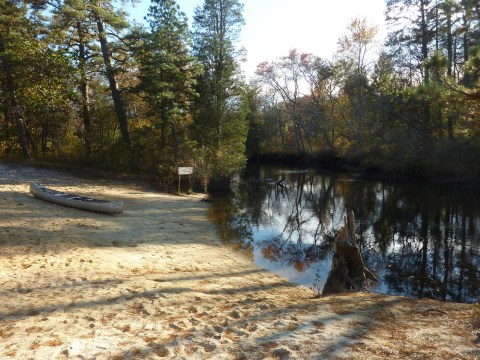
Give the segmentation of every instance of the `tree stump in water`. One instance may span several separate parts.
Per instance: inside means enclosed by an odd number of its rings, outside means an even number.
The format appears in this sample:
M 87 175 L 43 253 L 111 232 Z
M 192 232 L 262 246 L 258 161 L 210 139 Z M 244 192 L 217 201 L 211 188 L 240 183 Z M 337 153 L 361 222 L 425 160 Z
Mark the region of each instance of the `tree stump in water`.
M 355 233 L 354 214 L 350 210 L 347 214 L 344 227 L 342 227 L 334 242 L 334 252 L 332 260 L 332 267 L 321 295 L 328 295 L 348 291 L 364 291 L 367 279 L 377 282 L 376 276 L 365 266 L 358 246 L 355 239 Z

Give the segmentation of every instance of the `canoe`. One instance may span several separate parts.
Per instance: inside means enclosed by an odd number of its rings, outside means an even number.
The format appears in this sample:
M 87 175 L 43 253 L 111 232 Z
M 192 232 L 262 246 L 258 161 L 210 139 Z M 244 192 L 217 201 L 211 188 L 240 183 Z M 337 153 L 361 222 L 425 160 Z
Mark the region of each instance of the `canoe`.
M 50 189 L 38 183 L 32 182 L 30 185 L 30 193 L 40 199 L 61 205 L 91 211 L 112 214 L 119 214 L 123 212 L 125 203 L 106 200 L 101 200 L 62 192 Z

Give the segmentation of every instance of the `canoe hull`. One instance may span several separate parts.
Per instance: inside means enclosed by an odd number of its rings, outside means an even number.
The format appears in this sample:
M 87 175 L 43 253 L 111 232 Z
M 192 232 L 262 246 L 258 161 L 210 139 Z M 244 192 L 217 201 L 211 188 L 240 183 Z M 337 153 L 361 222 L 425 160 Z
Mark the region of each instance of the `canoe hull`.
M 78 195 L 65 193 L 50 189 L 38 183 L 32 182 L 30 185 L 30 193 L 36 197 L 43 200 L 57 204 L 74 208 L 91 211 L 110 214 L 119 214 L 123 212 L 125 203 L 112 201 L 95 199 Z

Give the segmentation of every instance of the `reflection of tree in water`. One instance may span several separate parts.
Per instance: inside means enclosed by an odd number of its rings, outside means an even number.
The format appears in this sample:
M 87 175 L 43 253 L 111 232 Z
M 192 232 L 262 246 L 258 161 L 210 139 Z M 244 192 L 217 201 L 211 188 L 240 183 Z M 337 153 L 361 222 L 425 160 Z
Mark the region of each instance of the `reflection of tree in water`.
M 305 270 L 314 263 L 325 259 L 332 247 L 333 235 L 329 233 L 328 226 L 331 222 L 331 208 L 324 206 L 319 197 L 320 194 L 325 199 L 332 198 L 323 195 L 324 190 L 331 191 L 331 183 L 323 181 L 320 185 L 323 191 L 318 191 L 318 185 L 310 175 L 306 173 L 281 174 L 285 180 L 286 186 L 268 186 L 268 194 L 264 205 L 269 209 L 275 209 L 275 221 L 284 225 L 280 234 L 260 241 L 256 244 L 261 248 L 262 255 L 270 261 L 279 262 L 290 265 L 300 272 Z M 281 202 L 281 206 L 277 205 Z
M 220 237 L 246 253 L 252 258 L 255 245 L 268 261 L 285 263 L 300 272 L 305 271 L 314 264 L 327 260 L 330 255 L 333 238 L 341 226 L 346 208 L 355 212 L 358 243 L 366 264 L 381 274 L 381 284 L 376 290 L 388 293 L 460 301 L 476 301 L 479 296 L 479 276 L 480 210 L 474 199 L 478 199 L 479 191 L 456 186 L 388 183 L 377 181 L 355 181 L 350 176 L 340 175 L 291 172 L 270 168 L 262 168 L 246 175 L 232 196 L 216 203 L 211 209 L 211 214 L 216 220 Z M 258 229 L 269 229 L 270 236 L 257 239 L 252 238 Z M 276 183 L 283 178 L 282 187 Z
M 257 244 L 261 249 L 262 254 L 264 258 L 273 262 L 281 262 L 290 265 L 300 272 L 304 271 L 313 264 L 319 261 L 325 260 L 326 257 L 332 249 L 333 242 L 329 241 L 324 242 L 320 245 L 316 244 L 303 244 L 299 242 L 294 242 L 278 237 L 274 237 L 269 239 L 261 240 Z
M 473 301 L 479 296 L 478 267 L 479 256 L 478 251 L 479 242 L 478 235 L 480 231 L 479 222 L 479 210 L 471 199 L 472 192 L 453 187 L 449 188 L 441 187 L 428 188 L 420 186 L 390 186 L 389 196 L 385 197 L 377 216 L 378 220 L 374 225 L 375 241 L 378 249 L 383 255 L 385 271 L 384 281 L 388 287 L 389 292 L 406 294 L 418 297 L 428 297 L 446 300 L 465 301 Z M 467 237 L 467 228 L 471 235 Z
M 217 234 L 222 241 L 228 244 L 245 255 L 253 261 L 253 239 L 250 218 L 247 213 L 243 211 L 244 205 L 240 199 L 232 196 L 227 196 L 225 197 L 220 197 L 215 200 L 214 205 L 209 207 L 209 218 L 216 226 L 217 230 Z

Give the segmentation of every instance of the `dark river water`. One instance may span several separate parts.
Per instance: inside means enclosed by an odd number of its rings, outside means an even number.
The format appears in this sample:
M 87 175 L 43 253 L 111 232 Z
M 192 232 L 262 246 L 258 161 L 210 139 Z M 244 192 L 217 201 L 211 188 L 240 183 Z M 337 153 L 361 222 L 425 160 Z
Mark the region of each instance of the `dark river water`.
M 480 300 L 480 188 L 471 185 L 361 180 L 353 174 L 341 174 L 314 170 L 262 167 L 249 169 L 235 185 L 231 195 L 220 197 L 211 204 L 209 211 L 210 218 L 217 226 L 219 237 L 258 264 L 291 281 L 311 288 L 314 293 L 321 292 L 331 266 L 333 239 L 343 224 L 346 210 L 354 210 L 357 240 L 365 263 L 379 275 L 379 283 L 371 289 L 376 292 L 422 298 L 431 298 L 449 301 L 475 302 Z M 280 186 L 275 183 L 283 179 Z

